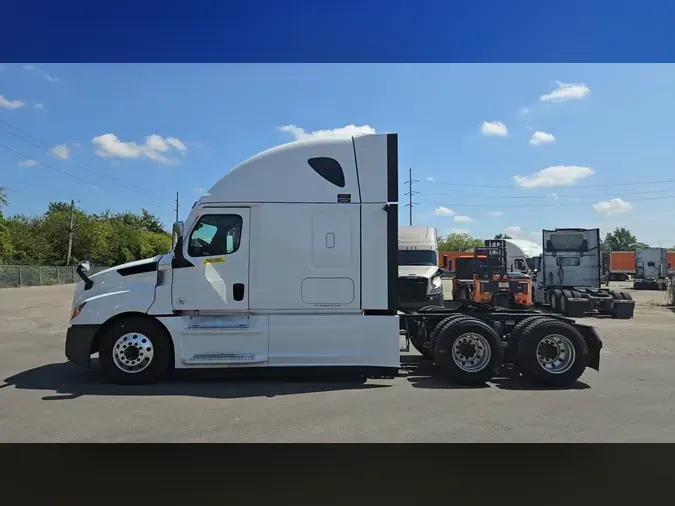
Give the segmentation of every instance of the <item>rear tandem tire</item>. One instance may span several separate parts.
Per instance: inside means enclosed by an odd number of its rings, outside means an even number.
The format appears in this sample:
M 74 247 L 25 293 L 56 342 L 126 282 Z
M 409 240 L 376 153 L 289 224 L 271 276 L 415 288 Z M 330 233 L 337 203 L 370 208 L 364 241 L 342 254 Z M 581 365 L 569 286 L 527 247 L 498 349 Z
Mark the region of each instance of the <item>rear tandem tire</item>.
M 523 331 L 518 342 L 518 358 L 521 371 L 527 377 L 545 385 L 553 387 L 564 387 L 573 384 L 583 373 L 587 365 L 589 353 L 587 344 L 582 335 L 572 326 L 565 322 L 553 319 L 543 320 L 531 322 Z
M 432 361 L 435 357 L 435 342 L 439 334 L 440 329 L 450 322 L 461 318 L 468 319 L 472 319 L 472 317 L 466 315 L 461 313 L 456 313 L 448 316 L 439 322 L 431 331 L 429 338 L 430 347 L 428 349 L 429 354 Z
M 485 384 L 495 375 L 497 370 L 503 363 L 504 351 L 499 337 L 492 327 L 473 317 L 459 318 L 445 322 L 439 326 L 434 344 L 434 355 L 436 364 L 448 382 L 469 386 L 476 386 Z
M 524 376 L 529 376 L 523 371 L 519 361 L 518 350 L 518 343 L 525 328 L 532 323 L 544 319 L 548 320 L 553 319 L 546 315 L 538 315 L 525 318 L 515 325 L 511 331 L 508 341 L 507 356 L 505 360 L 512 362 L 521 373 Z

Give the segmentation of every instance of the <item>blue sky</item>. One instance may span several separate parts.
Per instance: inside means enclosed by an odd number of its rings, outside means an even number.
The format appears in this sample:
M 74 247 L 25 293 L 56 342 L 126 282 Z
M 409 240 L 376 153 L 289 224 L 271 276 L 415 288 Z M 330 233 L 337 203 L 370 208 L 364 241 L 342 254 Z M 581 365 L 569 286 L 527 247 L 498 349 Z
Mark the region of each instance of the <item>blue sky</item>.
M 49 200 L 77 199 L 86 211 L 149 209 L 170 226 L 176 190 L 180 192 L 182 219 L 200 193 L 240 161 L 260 151 L 311 133 L 354 125 L 358 131 L 398 132 L 402 183 L 412 167 L 415 186 L 414 224 L 437 226 L 441 234 L 461 229 L 483 238 L 509 229 L 522 238 L 538 238 L 543 227 L 600 227 L 605 232 L 617 226 L 627 226 L 642 240 L 656 246 L 675 246 L 675 179 L 674 160 L 675 65 L 548 64 L 413 64 L 292 64 L 255 65 L 149 64 L 3 64 L 0 75 L 0 185 L 9 188 L 6 214 L 43 212 Z M 49 164 L 52 168 L 30 163 L 23 157 Z M 401 223 L 407 221 L 407 210 L 402 208 Z

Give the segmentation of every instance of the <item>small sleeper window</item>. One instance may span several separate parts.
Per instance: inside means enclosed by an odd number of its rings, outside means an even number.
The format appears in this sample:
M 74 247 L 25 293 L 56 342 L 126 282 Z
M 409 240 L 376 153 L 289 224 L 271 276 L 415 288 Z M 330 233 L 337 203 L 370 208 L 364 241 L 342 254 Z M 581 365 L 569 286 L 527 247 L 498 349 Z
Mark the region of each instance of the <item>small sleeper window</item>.
M 326 157 L 317 157 L 308 159 L 308 163 L 316 173 L 326 180 L 338 187 L 344 188 L 345 184 L 345 177 L 343 169 L 338 161 L 332 158 Z

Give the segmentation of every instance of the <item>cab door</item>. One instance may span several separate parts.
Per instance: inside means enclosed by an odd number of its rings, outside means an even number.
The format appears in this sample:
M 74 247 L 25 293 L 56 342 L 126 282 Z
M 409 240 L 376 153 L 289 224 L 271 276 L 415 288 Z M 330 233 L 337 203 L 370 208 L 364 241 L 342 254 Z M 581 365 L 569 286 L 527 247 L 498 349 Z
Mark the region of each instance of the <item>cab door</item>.
M 269 344 L 268 329 L 268 318 L 264 315 L 253 315 L 249 313 L 249 260 L 250 208 L 217 207 L 204 209 L 204 212 L 184 235 L 183 254 L 185 261 L 179 261 L 173 266 L 172 303 L 174 309 L 181 312 L 179 318 L 170 318 L 175 347 L 176 365 L 180 367 L 237 367 L 246 366 L 263 367 L 268 365 Z
M 250 208 L 221 207 L 203 210 L 205 211 L 185 234 L 183 245 L 183 252 L 186 262 L 173 267 L 172 302 L 174 310 L 190 312 L 197 311 L 201 314 L 220 314 L 234 312 L 247 312 L 249 308 L 249 242 Z

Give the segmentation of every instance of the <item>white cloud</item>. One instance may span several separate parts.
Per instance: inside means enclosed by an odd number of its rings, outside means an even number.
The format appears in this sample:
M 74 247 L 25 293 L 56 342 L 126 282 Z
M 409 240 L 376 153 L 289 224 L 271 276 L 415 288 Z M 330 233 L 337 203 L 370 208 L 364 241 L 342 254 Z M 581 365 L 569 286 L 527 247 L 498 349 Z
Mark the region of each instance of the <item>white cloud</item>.
M 540 232 L 531 232 L 529 233 L 530 239 L 531 241 L 541 245 L 542 237 L 542 233 Z
M 470 234 L 470 230 L 469 229 L 461 228 L 452 228 L 450 231 L 450 233 L 457 234 Z
M 503 211 L 492 211 L 491 213 L 490 211 L 490 216 L 497 217 L 503 216 Z
M 60 145 L 55 145 L 51 147 L 49 151 L 54 157 L 65 160 L 69 160 L 69 147 L 65 144 L 58 144 Z
M 529 109 L 525 107 L 521 107 L 518 111 L 519 114 L 522 115 L 527 115 L 530 111 Z
M 631 211 L 633 207 L 628 203 L 619 198 L 615 198 L 608 201 L 600 201 L 592 206 L 599 213 L 607 215 L 614 215 Z
M 595 171 L 589 167 L 577 166 L 552 166 L 534 173 L 529 176 L 524 176 L 516 175 L 511 179 L 519 186 L 525 188 L 551 187 L 576 184 L 580 180 L 593 175 Z
M 19 166 L 24 167 L 32 167 L 37 166 L 39 162 L 35 160 L 31 159 L 24 159 L 18 163 Z
M 519 235 L 523 232 L 519 226 L 508 226 L 504 231 L 504 233 L 510 236 L 514 237 Z
M 195 188 L 193 191 L 197 193 L 202 194 L 206 193 L 206 189 L 202 188 Z
M 546 196 L 549 198 L 556 199 L 560 198 L 559 197 L 557 193 L 552 193 Z
M 436 208 L 434 211 L 435 214 L 441 216 L 452 216 L 456 213 L 454 211 L 446 207 L 441 206 L 441 207 Z
M 435 180 L 435 178 L 430 176 L 431 177 L 427 177 L 426 180 L 426 181 L 430 182 L 434 182 Z
M 508 130 L 505 124 L 501 122 L 497 121 L 492 122 L 484 121 L 481 128 L 481 134 L 487 136 L 508 136 Z
M 471 218 L 472 217 L 466 216 L 458 215 L 454 217 L 454 221 L 457 222 L 464 222 L 466 223 L 475 221 Z
M 182 153 L 186 152 L 188 148 L 187 147 L 183 142 L 178 139 L 174 137 L 169 137 L 165 139 L 165 140 L 167 144 Z
M 146 158 L 156 162 L 169 165 L 176 162 L 164 155 L 173 149 L 177 151 L 181 154 L 185 154 L 188 149 L 184 143 L 175 137 L 170 137 L 164 138 L 156 134 L 152 134 L 146 137 L 144 144 L 138 144 L 135 142 L 122 142 L 114 133 L 108 133 L 93 138 L 91 142 L 97 146 L 96 154 L 101 157 L 111 157 L 137 159 L 138 158 Z
M 529 140 L 529 144 L 535 146 L 551 143 L 555 142 L 555 137 L 551 134 L 546 132 L 540 131 L 535 131 L 532 135 L 531 139 Z
M 161 152 L 167 152 L 170 148 L 166 141 L 160 136 L 156 134 L 152 134 L 146 138 L 146 143 L 147 147 L 153 150 Z
M 33 104 L 34 108 L 42 110 L 44 110 L 45 107 L 44 104 L 37 102 L 33 102 Z
M 46 73 L 39 68 L 31 65 L 24 65 L 23 68 L 24 70 L 37 72 L 41 74 L 44 78 L 46 80 L 50 82 L 56 82 L 60 81 L 60 79 L 56 77 L 54 77 Z
M 344 127 L 330 130 L 319 130 L 307 133 L 304 129 L 293 124 L 277 127 L 280 131 L 291 134 L 296 140 L 319 139 L 356 136 L 376 133 L 375 129 L 368 125 L 358 126 L 352 124 Z
M 550 102 L 555 103 L 584 98 L 590 91 L 590 89 L 585 83 L 563 83 L 559 81 L 555 81 L 555 83 L 558 87 L 551 92 L 540 96 L 540 101 L 545 102 Z
M 0 108 L 13 109 L 17 109 L 23 107 L 25 104 L 25 102 L 21 100 L 11 100 L 7 99 L 4 95 L 0 94 Z

